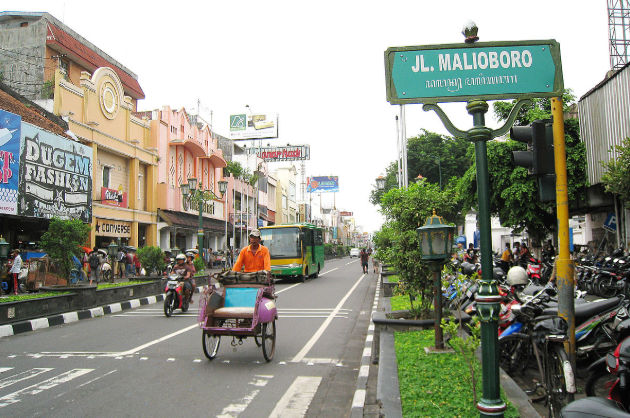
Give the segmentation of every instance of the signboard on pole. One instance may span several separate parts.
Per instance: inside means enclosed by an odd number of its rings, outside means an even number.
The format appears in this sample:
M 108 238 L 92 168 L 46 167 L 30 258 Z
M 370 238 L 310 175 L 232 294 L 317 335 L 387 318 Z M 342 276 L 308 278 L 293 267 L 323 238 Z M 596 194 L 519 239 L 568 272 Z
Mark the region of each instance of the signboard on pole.
M 338 176 L 320 176 L 318 177 L 312 177 L 307 180 L 307 193 L 322 192 L 339 192 L 339 185 Z
M 247 148 L 248 154 L 256 154 L 260 158 L 267 162 L 293 161 L 302 160 L 310 160 L 310 145 L 301 145 L 291 146 L 287 146 L 273 147 L 269 147 Z
M 278 113 L 272 113 L 246 114 L 234 114 L 230 115 L 230 139 L 235 140 L 259 139 L 266 138 L 278 138 Z
M 509 41 L 466 44 L 452 44 L 400 47 L 388 48 L 385 53 L 387 100 L 392 104 L 453 102 L 476 99 L 487 100 L 561 96 L 564 89 L 559 45 L 554 39 L 541 41 Z

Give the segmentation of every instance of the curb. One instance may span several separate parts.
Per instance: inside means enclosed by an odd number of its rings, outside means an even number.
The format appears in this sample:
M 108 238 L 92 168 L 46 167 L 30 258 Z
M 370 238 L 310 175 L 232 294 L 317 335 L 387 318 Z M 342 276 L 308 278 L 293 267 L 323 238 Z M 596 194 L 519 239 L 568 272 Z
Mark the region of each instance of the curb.
M 372 346 L 374 338 L 374 326 L 372 319 L 378 308 L 380 293 L 380 287 L 377 278 L 377 282 L 372 309 L 370 317 L 368 330 L 362 355 L 355 393 L 352 402 L 351 417 L 358 418 L 364 416 L 364 409 L 367 392 L 367 389 L 372 352 Z
M 164 300 L 164 294 L 158 294 L 158 295 L 135 299 L 101 306 L 85 310 L 68 312 L 47 317 L 33 319 L 0 326 L 0 338 L 37 330 L 59 325 L 67 324 L 85 319 L 89 319 L 143 306 L 157 303 Z M 203 291 L 207 286 L 196 287 L 196 293 Z

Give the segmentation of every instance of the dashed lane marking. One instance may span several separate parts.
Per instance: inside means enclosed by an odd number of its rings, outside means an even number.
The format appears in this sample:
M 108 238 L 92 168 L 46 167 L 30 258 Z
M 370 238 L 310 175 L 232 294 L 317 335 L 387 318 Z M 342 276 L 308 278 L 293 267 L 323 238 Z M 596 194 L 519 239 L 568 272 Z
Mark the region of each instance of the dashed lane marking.
M 302 376 L 298 376 L 278 402 L 269 416 L 270 418 L 289 417 L 295 417 L 304 416 L 321 382 L 322 377 Z
M 93 371 L 95 369 L 74 369 L 38 383 L 0 397 L 0 408 L 2 408 L 22 401 L 21 396 L 28 395 L 34 395 L 87 374 Z

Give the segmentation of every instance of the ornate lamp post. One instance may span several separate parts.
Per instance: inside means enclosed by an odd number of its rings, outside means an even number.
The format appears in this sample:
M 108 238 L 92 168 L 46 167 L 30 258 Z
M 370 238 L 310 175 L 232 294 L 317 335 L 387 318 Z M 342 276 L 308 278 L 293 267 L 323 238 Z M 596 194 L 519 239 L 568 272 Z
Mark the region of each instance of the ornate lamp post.
M 443 218 L 437 215 L 434 209 L 433 215 L 427 218 L 424 225 L 416 229 L 420 245 L 422 260 L 428 262 L 433 273 L 434 279 L 434 290 L 435 334 L 435 349 L 444 349 L 443 335 L 441 327 L 442 311 L 441 292 L 441 272 L 444 262 L 450 257 L 453 243 L 454 226 L 445 224 Z
M 229 196 L 226 194 L 228 185 L 228 180 L 222 180 L 218 182 L 219 190 L 222 196 L 225 196 L 224 216 L 225 218 L 225 244 L 226 248 L 229 246 L 228 241 L 228 213 L 229 215 L 228 206 L 228 202 Z
M 378 190 L 382 190 L 385 188 L 385 184 L 386 180 L 381 174 L 380 176 L 376 178 L 376 185 Z
M 180 187 L 182 194 L 182 203 L 184 210 L 192 209 L 196 205 L 198 209 L 198 231 L 197 235 L 199 256 L 203 258 L 203 240 L 204 236 L 203 227 L 203 206 L 206 201 L 221 199 L 210 190 L 197 189 L 197 178 L 189 178 L 187 183 L 181 184 Z

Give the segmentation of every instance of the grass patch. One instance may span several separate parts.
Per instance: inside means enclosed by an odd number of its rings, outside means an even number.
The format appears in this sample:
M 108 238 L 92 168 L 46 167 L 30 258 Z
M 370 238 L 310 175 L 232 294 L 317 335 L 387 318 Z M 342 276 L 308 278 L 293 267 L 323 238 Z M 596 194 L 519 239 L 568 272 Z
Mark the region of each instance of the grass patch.
M 145 280 L 141 281 L 139 280 L 135 280 L 137 281 L 132 281 L 116 283 L 100 283 L 97 285 L 97 289 L 105 289 L 117 287 L 139 284 L 149 283 L 149 282 Z
M 397 275 L 390 275 L 392 276 L 387 276 L 387 280 L 391 283 L 395 283 L 399 282 L 399 276 Z
M 405 294 L 401 295 L 396 295 L 391 297 L 390 299 L 391 309 L 392 311 L 403 310 L 409 310 L 411 307 L 410 303 L 409 296 Z
M 456 353 L 426 354 L 423 348 L 434 345 L 434 330 L 429 330 L 413 332 L 395 333 L 395 343 L 403 417 L 466 417 L 479 416 L 479 412 L 474 405 L 468 369 L 463 360 Z M 505 412 L 505 417 L 518 417 L 518 410 L 508 402 L 508 408 Z M 476 370 L 477 376 L 481 376 L 481 364 L 476 360 Z M 477 386 L 479 391 L 478 398 L 482 397 L 480 381 Z M 505 399 L 504 393 L 501 398 Z
M 37 299 L 42 298 L 62 295 L 72 293 L 68 291 L 66 292 L 48 292 L 27 294 L 11 295 L 6 297 L 0 298 L 0 303 L 4 303 L 20 301 Z

